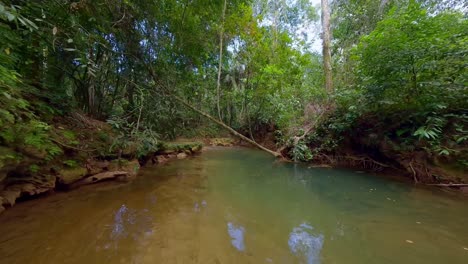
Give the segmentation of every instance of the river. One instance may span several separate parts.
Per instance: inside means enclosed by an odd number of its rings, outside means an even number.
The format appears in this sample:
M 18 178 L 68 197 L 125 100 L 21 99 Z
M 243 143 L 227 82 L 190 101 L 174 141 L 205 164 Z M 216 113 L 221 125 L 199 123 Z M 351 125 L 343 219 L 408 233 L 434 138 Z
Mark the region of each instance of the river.
M 299 263 L 315 264 L 342 263 L 348 264 L 381 263 L 468 263 L 468 199 L 458 194 L 446 193 L 436 189 L 427 189 L 373 175 L 346 170 L 309 168 L 302 164 L 282 163 L 259 151 L 240 148 L 206 150 L 202 155 L 157 166 L 144 168 L 136 179 L 127 183 L 108 182 L 20 203 L 0 215 L 0 263 L 10 264 L 21 263 L 78 263 L 82 264 L 105 263 Z

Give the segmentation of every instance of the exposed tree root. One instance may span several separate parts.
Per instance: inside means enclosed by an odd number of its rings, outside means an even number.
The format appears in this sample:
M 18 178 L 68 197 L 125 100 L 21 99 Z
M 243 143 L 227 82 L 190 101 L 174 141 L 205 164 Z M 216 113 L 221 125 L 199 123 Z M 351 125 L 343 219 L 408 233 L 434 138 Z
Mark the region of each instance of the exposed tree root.
M 412 162 L 411 160 L 408 165 L 411 170 L 413 175 L 413 179 L 414 183 L 418 183 L 419 182 L 416 171 L 415 170 L 412 165 L 413 160 Z
M 332 155 L 334 156 L 323 154 L 317 154 L 315 160 L 322 164 L 340 165 L 354 167 L 359 167 L 375 171 L 380 171 L 386 168 L 393 168 L 392 166 L 379 162 L 367 156 L 362 156 L 340 155 Z
M 425 185 L 432 186 L 447 187 L 468 187 L 468 184 L 456 184 L 451 183 L 447 184 L 427 184 Z

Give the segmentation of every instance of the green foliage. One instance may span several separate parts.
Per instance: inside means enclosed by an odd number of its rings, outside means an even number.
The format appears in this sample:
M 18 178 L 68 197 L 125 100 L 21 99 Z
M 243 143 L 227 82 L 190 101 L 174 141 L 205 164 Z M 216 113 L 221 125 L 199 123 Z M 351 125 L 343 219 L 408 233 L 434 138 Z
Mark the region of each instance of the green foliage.
M 116 117 L 108 120 L 108 123 L 119 133 L 117 138 L 113 139 L 113 142 L 109 150 L 111 153 L 117 151 L 123 151 L 126 155 L 134 156 L 138 158 L 146 156 L 149 152 L 155 152 L 160 149 L 161 145 L 159 138 L 160 136 L 154 131 L 150 129 L 144 129 L 140 130 L 134 123 L 124 119 Z
M 29 166 L 29 171 L 32 173 L 37 173 L 40 169 L 39 165 L 35 164 Z
M 63 150 L 58 146 L 55 144 L 51 144 L 46 147 L 46 150 L 48 154 L 46 158 L 46 160 L 50 161 L 51 160 L 55 157 L 59 156 L 59 155 L 63 154 Z
M 161 142 L 159 141 L 158 136 L 154 131 L 147 129 L 138 134 L 135 135 L 135 138 L 138 145 L 136 155 L 138 158 L 143 157 L 153 152 L 153 153 L 159 150 L 161 146 Z
M 51 134 L 61 137 L 69 145 L 78 145 L 77 136 L 71 131 L 51 128 L 56 116 L 78 109 L 91 117 L 109 122 L 118 135 L 113 139 L 103 132 L 96 136 L 105 143 L 112 142 L 110 153 L 141 157 L 162 148 L 161 140 L 171 140 L 179 136 L 219 136 L 220 130 L 190 110 L 176 103 L 169 94 L 177 95 L 204 112 L 217 116 L 218 96 L 216 86 L 219 62 L 222 58 L 219 101 L 222 122 L 246 134 L 277 130 L 282 144 L 298 134 L 299 128 L 312 123 L 324 109 L 314 109 L 314 105 L 334 109 L 311 134 L 292 147 L 290 155 L 297 160 L 308 161 L 320 153 L 331 153 L 348 144 L 359 142 L 354 148 L 374 149 L 386 142 L 395 150 L 425 151 L 432 156 L 465 160 L 464 148 L 467 143 L 466 104 L 468 100 L 466 66 L 468 26 L 464 15 L 450 8 L 457 4 L 452 0 L 419 0 L 383 1 L 359 0 L 337 0 L 333 2 L 335 93 L 329 96 L 323 89 L 322 56 L 310 51 L 310 43 L 301 34 L 318 18 L 315 8 L 307 1 L 257 1 L 239 0 L 227 1 L 226 17 L 221 19 L 223 1 L 185 1 L 169 0 L 144 1 L 138 0 L 114 1 L 2 1 L 0 8 L 0 145 L 12 147 L 19 146 L 47 160 L 52 160 L 63 152 L 53 141 Z
M 51 160 L 55 157 L 63 153 L 61 148 L 51 141 L 51 137 L 49 133 L 50 128 L 49 124 L 33 119 L 28 122 L 23 124 L 17 123 L 6 128 L 3 128 L 0 132 L 0 137 L 5 145 L 14 145 L 23 146 L 26 148 L 31 148 L 35 150 L 39 153 L 47 153 L 44 158 L 47 160 Z
M 367 36 L 363 37 L 355 52 L 358 63 L 357 73 L 360 79 L 360 88 L 369 103 L 365 106 L 382 111 L 391 111 L 391 109 L 414 109 L 418 111 L 426 111 L 436 104 L 442 104 L 452 108 L 462 107 L 468 99 L 468 94 L 466 86 L 465 61 L 464 57 L 468 49 L 468 25 L 462 14 L 450 12 L 444 12 L 431 16 L 418 4 L 412 1 L 407 8 L 400 10 L 393 10 L 389 17 L 379 22 L 375 30 Z
M 23 140 L 26 145 L 29 145 L 38 149 L 42 149 L 44 145 L 48 143 L 48 133 L 47 133 L 50 128 L 48 124 L 38 121 L 33 120 L 26 125 L 28 126 L 24 126 L 22 132 L 24 133 L 24 137 Z
M 442 129 L 446 122 L 443 118 L 435 116 L 432 116 L 427 118 L 426 124 L 418 128 L 413 134 L 414 136 L 418 136 L 419 140 L 420 139 L 436 140 L 440 138 L 442 133 Z
M 12 149 L 0 146 L 0 169 L 8 165 L 16 165 L 21 161 L 21 157 Z
M 65 165 L 70 168 L 75 168 L 77 167 L 79 163 L 75 160 L 64 160 L 66 161 L 61 162 Z
M 432 1 L 393 1 L 383 9 L 378 8 L 379 1 L 356 0 L 346 1 L 334 1 L 336 14 L 343 14 L 343 17 L 335 17 L 335 30 L 337 55 L 335 59 L 337 85 L 333 98 L 336 108 L 306 139 L 307 144 L 313 149 L 313 153 L 338 153 L 344 149 L 392 159 L 422 152 L 434 163 L 443 162 L 458 162 L 462 167 L 468 155 L 466 151 L 466 132 L 467 128 L 466 107 L 468 100 L 466 66 L 466 54 L 468 50 L 468 36 L 466 16 L 456 11 L 448 9 Z
M 78 145 L 79 143 L 79 142 L 76 138 L 76 136 L 74 132 L 69 130 L 65 130 L 61 132 L 64 138 L 65 138 L 68 145 Z M 106 142 L 105 140 L 102 141 Z
M 298 143 L 294 145 L 290 151 L 290 154 L 294 161 L 305 161 L 303 162 L 310 161 L 313 157 L 312 152 L 310 148 L 306 145 L 304 141 L 299 141 Z

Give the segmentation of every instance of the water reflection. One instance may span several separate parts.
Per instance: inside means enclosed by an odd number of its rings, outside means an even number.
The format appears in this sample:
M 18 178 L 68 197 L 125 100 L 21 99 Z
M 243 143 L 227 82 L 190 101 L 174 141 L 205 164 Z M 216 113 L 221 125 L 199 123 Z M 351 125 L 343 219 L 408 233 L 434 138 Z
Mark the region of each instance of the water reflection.
M 230 222 L 229 221 L 227 225 L 228 229 L 228 233 L 231 238 L 231 244 L 239 251 L 244 251 L 245 249 L 244 236 L 245 231 L 244 227 L 240 226 L 237 226 Z
M 306 262 L 309 264 L 320 264 L 320 252 L 323 246 L 324 236 L 321 234 L 314 236 L 311 232 L 314 228 L 306 223 L 302 223 L 299 227 L 295 227 L 290 234 L 288 242 L 289 247 L 293 254 L 301 258 L 305 258 Z
M 114 219 L 114 226 L 113 224 L 112 232 L 110 236 L 112 240 L 118 239 L 119 237 L 123 237 L 127 236 L 124 224 L 125 216 L 128 212 L 128 207 L 127 209 L 126 205 L 122 205 L 117 211 L 115 214 Z M 129 220 L 132 221 L 134 220 Z
M 128 208 L 124 203 L 119 208 L 114 215 L 113 223 L 111 227 L 111 231 L 109 235 L 109 242 L 104 245 L 104 249 L 113 249 L 117 250 L 121 241 L 127 239 L 138 241 L 153 234 L 153 219 L 148 209 L 144 209 L 138 210 Z
M 202 206 L 202 208 L 205 208 L 207 206 L 207 202 L 205 200 L 201 200 L 203 201 L 199 204 L 200 203 L 196 202 L 195 201 L 194 208 L 193 210 L 198 213 L 199 212 L 200 212 Z M 201 207 L 200 206 L 201 204 Z

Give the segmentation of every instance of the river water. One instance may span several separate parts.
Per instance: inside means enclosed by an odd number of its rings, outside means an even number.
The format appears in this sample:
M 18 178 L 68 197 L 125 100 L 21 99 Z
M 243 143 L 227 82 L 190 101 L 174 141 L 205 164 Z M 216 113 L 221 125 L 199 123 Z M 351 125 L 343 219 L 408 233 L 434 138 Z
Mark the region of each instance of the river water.
M 99 263 L 266 263 L 343 263 L 348 264 L 361 263 L 468 263 L 468 198 L 432 189 L 424 189 L 372 175 L 346 170 L 309 168 L 305 165 L 275 162 L 273 158 L 259 151 L 238 148 L 208 150 L 199 156 L 154 167 L 145 167 L 134 181 L 127 183 L 104 183 L 21 203 L 0 215 L 0 263 L 82 263 L 86 264 Z

